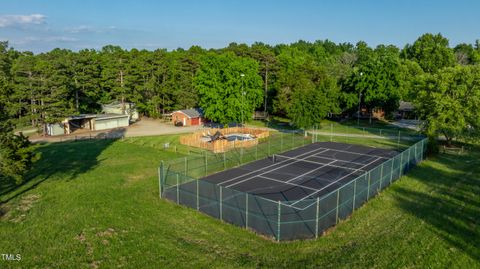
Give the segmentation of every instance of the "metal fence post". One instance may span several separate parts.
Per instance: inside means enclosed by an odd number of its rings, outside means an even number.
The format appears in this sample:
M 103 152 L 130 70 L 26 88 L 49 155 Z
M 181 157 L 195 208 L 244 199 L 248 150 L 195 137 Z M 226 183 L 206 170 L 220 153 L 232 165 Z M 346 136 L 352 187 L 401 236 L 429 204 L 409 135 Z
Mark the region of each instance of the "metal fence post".
M 223 199 L 222 190 L 222 186 L 219 187 L 220 203 L 220 220 L 224 221 L 223 220 L 223 203 L 222 205 Z
M 419 163 L 418 162 L 418 158 L 416 157 L 418 157 L 417 153 L 417 149 L 418 143 L 415 143 L 415 154 L 413 156 L 415 159 L 415 164 Z
M 400 170 L 399 172 L 399 176 L 400 178 L 403 174 L 403 153 L 405 152 L 403 152 L 399 155 L 401 155 L 400 165 L 399 170 Z
M 400 132 L 402 131 L 398 131 L 397 147 L 399 150 L 400 148 Z
M 163 175 L 164 167 L 164 161 L 161 161 L 159 168 L 159 197 L 162 198 L 162 192 L 163 184 L 162 186 L 163 181 L 164 173 Z
M 197 178 L 196 183 L 196 197 L 197 211 L 199 211 L 199 181 Z
M 394 162 L 395 157 L 391 159 L 392 164 L 391 165 L 390 181 L 390 184 L 392 184 L 393 178 Z
M 315 237 L 318 238 L 319 226 L 319 199 L 320 201 L 319 197 L 317 197 L 316 214 L 316 222 Z
M 281 203 L 279 199 L 278 204 L 278 208 L 277 225 L 277 241 L 280 241 L 281 229 Z
M 293 149 L 295 147 L 294 138 L 294 132 L 292 132 L 292 145 L 291 149 Z
M 353 202 L 352 213 L 354 209 L 355 211 L 355 205 L 356 193 L 357 177 L 354 182 L 353 198 Z
M 185 174 L 184 172 L 185 176 L 189 176 L 187 175 L 188 167 L 188 162 L 187 157 L 184 158 L 185 162 Z
M 331 128 L 329 129 L 331 129 L 330 142 L 333 142 L 333 124 L 329 124 L 331 125 Z
M 384 163 L 382 163 L 381 166 L 381 170 L 380 185 L 380 190 L 382 185 L 383 179 L 383 173 L 384 167 Z
M 346 126 L 346 130 L 345 139 L 346 143 L 348 143 L 348 126 Z
M 338 223 L 339 219 L 339 190 L 341 189 L 338 189 L 337 192 L 337 199 L 336 214 L 336 223 Z
M 421 142 L 421 146 L 422 150 L 421 154 L 420 158 L 421 157 L 420 161 L 423 161 L 424 155 L 424 150 L 425 152 L 424 147 L 424 145 L 425 139 L 422 139 Z
M 281 133 L 281 146 L 280 149 L 281 147 L 281 152 L 283 152 L 283 133 Z
M 223 154 L 223 158 L 224 170 L 226 169 L 226 154 L 224 150 Z
M 177 204 L 179 204 L 179 199 L 180 201 L 179 196 L 179 175 L 177 172 L 176 175 L 177 189 L 176 187 L 177 195 Z
M 312 137 L 312 144 L 315 143 L 314 137 L 315 131 L 315 125 L 313 126 Z
M 410 155 L 411 149 L 410 147 L 408 150 L 408 158 L 407 167 L 407 171 L 411 169 L 410 168 L 411 156 L 410 157 L 411 153 Z
M 245 193 L 246 195 L 245 213 L 245 227 L 247 230 L 248 226 L 248 193 Z
M 271 138 L 269 135 L 268 142 L 268 150 L 267 155 L 270 156 L 270 150 L 271 142 Z
M 369 170 L 368 173 L 368 179 L 367 194 L 367 201 L 369 198 L 370 190 L 370 186 L 371 174 Z
M 207 158 L 208 159 L 207 153 L 205 150 L 205 176 L 207 176 L 208 172 L 208 162 Z

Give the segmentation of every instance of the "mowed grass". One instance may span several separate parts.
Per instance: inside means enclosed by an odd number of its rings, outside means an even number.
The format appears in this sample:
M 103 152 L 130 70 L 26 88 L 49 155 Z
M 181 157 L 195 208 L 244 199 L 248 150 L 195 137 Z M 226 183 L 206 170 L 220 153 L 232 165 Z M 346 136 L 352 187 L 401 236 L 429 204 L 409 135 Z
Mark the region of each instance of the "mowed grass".
M 152 146 L 153 141 L 166 141 L 171 138 L 165 137 L 157 140 L 148 138 L 144 141 L 87 141 L 42 145 L 38 149 L 42 156 L 35 166 L 27 183 L 18 187 L 7 184 L 1 185 L 0 249 L 0 253 L 22 254 L 22 261 L 0 261 L 0 268 L 116 268 L 256 268 L 370 268 L 423 267 L 438 268 L 480 268 L 480 150 L 476 146 L 466 155 L 439 155 L 428 159 L 354 213 L 350 219 L 342 222 L 319 239 L 277 243 L 244 229 L 231 225 L 171 202 L 159 199 L 157 172 L 158 163 L 181 155 Z

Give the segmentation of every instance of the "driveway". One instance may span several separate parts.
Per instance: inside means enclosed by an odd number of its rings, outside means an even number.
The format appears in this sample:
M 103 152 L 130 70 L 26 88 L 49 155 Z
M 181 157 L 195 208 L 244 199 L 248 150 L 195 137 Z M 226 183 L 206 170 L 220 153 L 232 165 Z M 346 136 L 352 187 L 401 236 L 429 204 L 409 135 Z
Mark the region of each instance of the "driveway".
M 423 125 L 423 121 L 417 120 L 399 120 L 391 123 L 391 124 L 401 128 L 406 128 L 418 131 L 420 130 L 422 125 Z
M 114 138 L 127 137 L 150 136 L 170 134 L 189 133 L 203 128 L 203 126 L 199 126 L 177 127 L 172 124 L 171 123 L 155 119 L 142 118 L 143 119 L 126 127 L 114 129 L 98 131 L 91 131 L 81 130 L 69 135 L 47 137 L 38 135 L 29 137 L 30 142 L 58 142 L 70 140 L 92 139 L 99 138 Z

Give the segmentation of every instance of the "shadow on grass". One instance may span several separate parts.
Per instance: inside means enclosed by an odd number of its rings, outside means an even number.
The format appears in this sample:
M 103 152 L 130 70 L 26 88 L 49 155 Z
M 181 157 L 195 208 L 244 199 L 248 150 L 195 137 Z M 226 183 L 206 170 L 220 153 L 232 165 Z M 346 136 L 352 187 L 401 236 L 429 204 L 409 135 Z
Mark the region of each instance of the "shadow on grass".
M 440 164 L 441 168 L 426 166 L 411 171 L 409 175 L 425 184 L 428 191 L 420 191 L 410 188 L 402 188 L 395 190 L 398 194 L 397 201 L 400 208 L 421 219 L 434 227 L 434 231 L 444 240 L 456 248 L 466 253 L 475 260 L 480 261 L 480 231 L 479 227 L 480 223 L 480 172 L 479 154 L 472 154 L 468 156 L 441 155 L 436 158 L 435 162 Z
M 4 179 L 0 180 L 0 204 L 6 203 L 11 200 L 36 187 L 47 180 L 60 176 L 64 179 L 70 180 L 75 178 L 79 175 L 88 171 L 97 166 L 100 161 L 98 158 L 102 152 L 112 144 L 117 139 L 102 139 L 96 140 L 73 141 L 53 143 L 41 145 L 36 150 L 40 157 L 38 161 L 34 163 L 33 167 L 26 175 L 22 183 L 17 185 L 13 180 Z M 117 135 L 119 130 L 113 130 Z

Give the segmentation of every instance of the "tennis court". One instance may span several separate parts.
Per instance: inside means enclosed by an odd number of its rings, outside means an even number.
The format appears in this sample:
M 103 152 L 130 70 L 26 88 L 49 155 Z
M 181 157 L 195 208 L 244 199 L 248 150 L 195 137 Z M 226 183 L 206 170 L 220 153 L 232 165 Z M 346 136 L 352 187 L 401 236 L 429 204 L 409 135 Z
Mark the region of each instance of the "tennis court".
M 313 199 L 329 193 L 348 183 L 354 179 L 398 154 L 396 151 L 332 142 L 318 142 L 312 144 L 250 163 L 237 168 L 224 171 L 200 179 L 205 180 L 223 187 L 260 196 L 275 201 L 294 201 L 293 206 L 306 199 Z
M 161 197 L 204 213 L 225 222 L 249 229 L 277 240 L 291 240 L 307 238 L 316 238 L 340 221 L 347 218 L 351 213 L 403 175 L 424 158 L 428 139 L 421 137 L 408 137 L 403 142 L 409 143 L 409 147 L 399 147 L 400 135 L 394 143 L 395 147 L 391 147 L 392 142 L 389 136 L 379 141 L 378 145 L 386 147 L 369 147 L 364 144 L 352 144 L 331 141 L 333 137 L 324 137 L 326 141 L 318 142 L 319 136 L 308 137 L 301 134 L 290 134 L 286 140 L 284 136 L 279 141 L 268 140 L 251 149 L 238 149 L 232 152 L 220 154 L 206 154 L 173 160 L 166 165 L 161 164 L 159 168 L 159 185 Z

